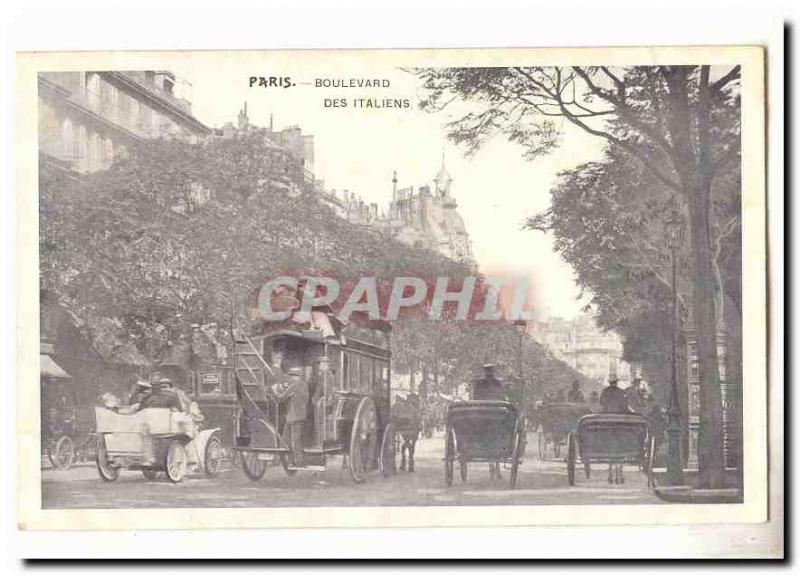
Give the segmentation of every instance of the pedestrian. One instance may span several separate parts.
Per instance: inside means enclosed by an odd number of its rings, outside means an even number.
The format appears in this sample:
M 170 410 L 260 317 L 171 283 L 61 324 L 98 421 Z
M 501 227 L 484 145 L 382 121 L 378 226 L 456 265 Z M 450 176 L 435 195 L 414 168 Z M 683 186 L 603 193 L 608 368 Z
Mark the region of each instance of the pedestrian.
M 637 377 L 632 380 L 632 381 L 630 386 L 625 390 L 628 408 L 633 412 L 645 416 L 648 414 L 648 410 L 647 401 L 644 395 L 641 385 L 641 379 Z
M 285 438 L 288 431 L 290 448 L 292 452 L 293 466 L 298 467 L 303 467 L 303 442 L 302 438 L 304 426 L 307 415 L 307 407 L 309 396 L 308 386 L 301 367 L 293 367 L 288 370 L 288 381 L 277 389 L 276 397 L 280 403 L 284 403 L 288 405 L 282 434 Z
M 590 395 L 590 408 L 593 413 L 599 413 L 602 409 L 599 400 L 599 394 L 595 389 Z
M 584 403 L 585 401 L 584 395 L 580 389 L 579 383 L 577 380 L 573 380 L 572 387 L 570 391 L 567 396 L 567 401 L 570 403 Z
M 667 419 L 662 408 L 657 401 L 653 401 L 650 411 L 647 417 L 650 428 L 651 434 L 654 440 L 654 457 L 658 458 L 660 445 L 662 444 L 667 424 Z

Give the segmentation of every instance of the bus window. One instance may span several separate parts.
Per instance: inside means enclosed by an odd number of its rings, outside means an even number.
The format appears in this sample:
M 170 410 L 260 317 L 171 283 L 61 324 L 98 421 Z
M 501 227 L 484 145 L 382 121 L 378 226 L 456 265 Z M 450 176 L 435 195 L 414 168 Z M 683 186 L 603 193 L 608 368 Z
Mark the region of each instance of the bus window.
M 361 368 L 360 373 L 360 381 L 359 392 L 366 394 L 370 394 L 372 390 L 373 366 L 373 362 L 372 358 L 363 355 L 360 359 L 360 364 Z

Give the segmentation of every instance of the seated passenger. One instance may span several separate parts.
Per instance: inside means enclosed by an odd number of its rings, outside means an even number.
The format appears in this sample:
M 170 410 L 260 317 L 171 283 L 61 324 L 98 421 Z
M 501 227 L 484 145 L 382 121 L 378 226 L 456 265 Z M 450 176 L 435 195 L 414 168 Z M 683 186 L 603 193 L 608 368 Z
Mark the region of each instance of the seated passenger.
M 155 408 L 166 408 L 181 412 L 181 405 L 178 396 L 171 390 L 168 387 L 171 382 L 168 378 L 159 377 L 152 380 L 152 393 L 145 398 L 140 405 L 140 409 Z
M 152 393 L 152 386 L 149 380 L 140 378 L 135 383 L 130 395 L 128 405 L 133 406 L 140 404 L 146 397 Z

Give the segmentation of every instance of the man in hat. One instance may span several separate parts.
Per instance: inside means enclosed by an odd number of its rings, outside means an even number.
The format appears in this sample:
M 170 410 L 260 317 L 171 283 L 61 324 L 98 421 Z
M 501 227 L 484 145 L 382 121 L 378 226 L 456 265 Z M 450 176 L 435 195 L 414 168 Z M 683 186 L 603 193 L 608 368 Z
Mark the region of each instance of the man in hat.
M 495 377 L 493 364 L 487 363 L 482 366 L 483 372 L 483 376 L 479 379 L 473 382 L 471 390 L 471 399 L 475 401 L 486 400 L 507 401 L 505 390 L 501 381 Z
M 584 403 L 585 399 L 580 387 L 578 380 L 573 380 L 571 389 L 567 396 L 567 401 L 571 403 Z
M 151 382 L 152 388 L 152 393 L 145 398 L 141 404 L 141 409 L 152 408 L 168 408 L 177 411 L 181 411 L 181 406 L 180 401 L 177 395 L 169 389 L 172 380 L 155 373 Z
M 494 374 L 494 365 L 490 363 L 482 365 L 483 373 L 483 377 L 472 384 L 471 395 L 473 401 L 489 400 L 487 401 L 507 401 L 505 390 L 502 383 Z M 501 479 L 500 465 L 499 462 L 494 461 L 489 463 L 490 479 Z
M 618 380 L 617 375 L 613 374 L 609 376 L 609 385 L 604 389 L 600 395 L 599 401 L 603 412 L 608 413 L 629 413 L 630 411 L 626 395 L 618 386 Z
M 625 390 L 628 408 L 633 412 L 642 415 L 647 416 L 650 409 L 647 403 L 644 391 L 641 386 L 642 380 L 636 376 L 632 381 L 630 386 Z
M 135 383 L 130 395 L 128 405 L 132 406 L 136 406 L 142 403 L 143 400 L 152 393 L 152 386 L 149 380 L 141 378 L 139 378 Z
M 301 367 L 293 367 L 288 370 L 288 381 L 276 387 L 276 397 L 280 403 L 288 404 L 282 433 L 285 437 L 289 432 L 289 443 L 292 453 L 294 466 L 299 467 L 303 466 L 303 443 L 302 439 L 304 425 L 307 415 L 307 406 L 309 398 L 308 386 Z
M 602 390 L 599 400 L 603 413 L 631 413 L 628 403 L 628 398 L 625 392 L 618 387 L 618 379 L 615 373 L 609 376 L 609 385 Z M 608 483 L 624 483 L 623 469 L 622 464 L 616 464 L 609 463 L 608 479 Z

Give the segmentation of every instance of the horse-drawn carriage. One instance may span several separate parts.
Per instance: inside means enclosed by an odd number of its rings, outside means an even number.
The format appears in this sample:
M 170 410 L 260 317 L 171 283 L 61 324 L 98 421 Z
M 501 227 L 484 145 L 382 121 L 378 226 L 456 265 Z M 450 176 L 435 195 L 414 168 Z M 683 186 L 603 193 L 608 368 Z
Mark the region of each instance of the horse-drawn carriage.
M 524 456 L 526 437 L 524 417 L 512 403 L 505 401 L 464 401 L 452 403 L 448 406 L 445 432 L 445 478 L 447 486 L 451 486 L 453 482 L 455 461 L 458 461 L 461 480 L 467 481 L 469 462 L 485 462 L 492 466 L 505 465 L 510 471 L 510 488 L 515 488 L 518 474 L 518 470 Z
M 649 487 L 654 485 L 653 474 L 654 438 L 650 431 L 647 419 L 641 415 L 630 413 L 602 413 L 583 416 L 579 419 L 576 430 L 569 433 L 566 461 L 569 485 L 575 485 L 576 465 L 579 459 L 583 465 L 588 479 L 592 463 L 609 464 L 609 483 L 622 481 L 622 464 L 635 464 L 647 475 Z
M 382 468 L 388 472 L 395 469 L 395 435 L 390 424 L 390 374 L 389 325 L 373 321 L 367 325 L 352 325 L 340 332 L 303 329 L 302 325 L 283 327 L 269 333 L 247 336 L 241 328 L 233 329 L 235 349 L 234 369 L 240 408 L 235 425 L 234 449 L 238 452 L 243 472 L 252 481 L 261 480 L 270 464 L 279 464 L 289 476 L 299 471 L 323 471 L 330 457 L 341 455 L 355 482 L 364 481 L 371 472 Z M 285 368 L 300 368 L 308 388 L 308 409 L 302 432 L 302 466 L 291 461 L 292 452 L 286 432 L 286 416 L 272 385 L 281 378 L 279 363 Z
M 90 410 L 81 408 L 76 400 L 73 379 L 47 355 L 43 355 L 41 370 L 42 453 L 56 469 L 67 471 L 76 460 L 85 458 L 89 450 L 88 445 L 93 436 Z
M 222 454 L 222 443 L 217 429 L 201 429 L 189 414 L 165 408 L 148 408 L 133 412 L 124 413 L 104 407 L 95 407 L 97 435 L 96 461 L 99 475 L 103 480 L 111 482 L 118 478 L 120 470 L 125 468 L 141 470 L 144 476 L 150 480 L 156 479 L 162 470 L 172 482 L 180 482 L 190 469 L 212 477 L 218 473 Z
M 561 458 L 562 449 L 566 444 L 569 433 L 576 429 L 579 419 L 583 416 L 591 413 L 590 407 L 583 403 L 572 403 L 560 402 L 558 403 L 542 403 L 537 406 L 535 416 L 538 427 L 538 454 L 541 461 L 547 460 L 550 452 L 555 459 Z

